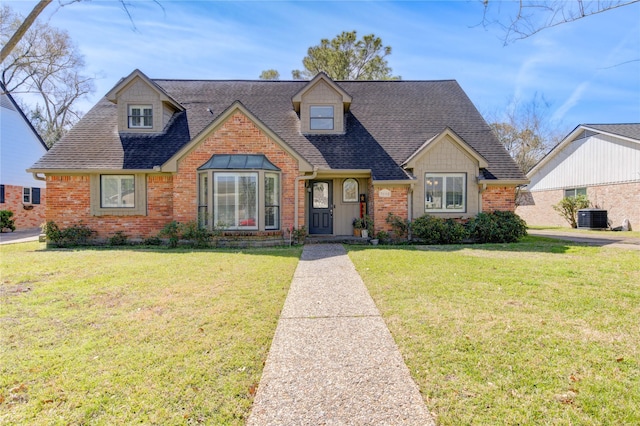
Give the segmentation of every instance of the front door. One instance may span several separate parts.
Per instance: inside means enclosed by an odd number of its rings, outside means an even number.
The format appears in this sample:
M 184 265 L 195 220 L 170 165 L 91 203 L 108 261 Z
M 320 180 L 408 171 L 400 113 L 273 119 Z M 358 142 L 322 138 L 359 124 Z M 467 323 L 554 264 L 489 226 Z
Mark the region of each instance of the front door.
M 331 181 L 311 181 L 311 188 L 310 210 L 309 231 L 310 234 L 333 234 L 333 212 L 332 189 L 332 185 Z

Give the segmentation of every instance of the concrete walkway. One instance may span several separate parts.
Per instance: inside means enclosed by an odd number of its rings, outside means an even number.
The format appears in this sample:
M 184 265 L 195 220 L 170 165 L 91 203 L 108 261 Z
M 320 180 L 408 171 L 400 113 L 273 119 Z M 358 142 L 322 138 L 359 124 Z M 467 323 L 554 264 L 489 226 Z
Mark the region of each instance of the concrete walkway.
M 629 236 L 624 232 L 614 232 L 602 231 L 597 234 L 591 233 L 580 234 L 580 231 L 544 230 L 528 229 L 528 235 L 540 236 L 601 247 L 608 247 L 632 250 L 640 250 L 640 238 Z
M 433 425 L 434 423 L 387 327 L 344 248 L 337 244 L 305 245 L 285 303 L 247 425 Z
M 19 229 L 13 232 L 0 233 L 0 244 L 8 244 L 25 242 L 34 241 L 38 241 L 39 235 L 41 231 L 39 227 L 37 228 L 23 229 Z

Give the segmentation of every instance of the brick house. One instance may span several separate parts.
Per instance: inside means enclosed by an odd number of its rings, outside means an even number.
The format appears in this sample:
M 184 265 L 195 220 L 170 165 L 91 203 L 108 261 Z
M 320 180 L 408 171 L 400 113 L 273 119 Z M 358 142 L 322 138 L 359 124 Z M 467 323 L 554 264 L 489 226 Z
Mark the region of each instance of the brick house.
M 8 210 L 13 212 L 13 218 L 16 229 L 38 228 L 45 221 L 46 187 L 44 179 L 38 179 L 24 170 L 31 165 L 47 152 L 47 146 L 38 134 L 11 95 L 6 91 L 4 86 L 0 83 L 0 143 L 0 210 Z
M 613 227 L 621 226 L 624 220 L 628 219 L 633 228 L 640 228 L 640 123 L 633 124 L 587 124 L 579 125 L 571 132 L 526 174 L 531 182 L 521 193 L 522 197 L 516 211 L 529 225 L 570 227 L 568 223 L 552 208 L 565 196 L 586 195 L 594 207 L 607 210 L 607 217 Z
M 310 234 L 352 235 L 352 220 L 367 212 L 374 220 L 376 232 L 390 229 L 385 220 L 389 212 L 410 220 L 426 213 L 444 217 L 471 217 L 482 211 L 514 210 L 515 187 L 528 182 L 456 81 L 333 81 L 322 73 L 310 81 L 216 81 L 151 79 L 137 69 L 106 94 L 62 140 L 28 170 L 46 176 L 48 192 L 47 218 L 64 227 L 83 221 L 105 239 L 119 230 L 134 238 L 155 235 L 168 221 L 198 221 L 203 226 L 221 228 L 244 237 L 276 236 L 281 239 L 290 229 L 305 227 Z

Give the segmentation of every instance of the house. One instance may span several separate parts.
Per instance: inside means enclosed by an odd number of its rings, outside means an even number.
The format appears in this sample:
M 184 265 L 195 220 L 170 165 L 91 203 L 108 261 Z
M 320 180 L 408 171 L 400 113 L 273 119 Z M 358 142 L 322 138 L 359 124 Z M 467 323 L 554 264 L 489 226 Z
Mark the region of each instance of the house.
M 134 238 L 155 235 L 166 223 L 198 220 L 202 226 L 219 228 L 246 237 L 282 239 L 293 228 L 305 227 L 310 234 L 352 235 L 352 219 L 366 213 L 373 218 L 376 232 L 391 229 L 385 220 L 390 213 L 409 220 L 427 213 L 445 217 L 471 217 L 482 211 L 513 210 L 515 187 L 528 182 L 456 81 L 333 81 L 323 73 L 308 81 L 216 81 L 151 79 L 137 69 L 121 81 L 94 106 L 66 136 L 28 170 L 46 177 L 50 202 L 46 217 L 64 227 L 81 221 L 106 238 L 119 230 Z
M 0 83 L 0 200 L 0 210 L 8 210 L 13 212 L 13 218 L 17 229 L 26 229 L 39 227 L 44 221 L 45 215 L 46 186 L 44 181 L 24 171 L 47 152 L 47 146 L 35 130 L 21 109 L 10 94 L 6 91 L 4 86 Z
M 587 124 L 579 125 L 543 158 L 527 175 L 531 182 L 522 193 L 522 199 L 516 211 L 529 225 L 570 226 L 552 207 L 565 197 L 585 194 L 594 207 L 607 210 L 607 217 L 612 227 L 621 226 L 624 220 L 628 219 L 632 227 L 640 228 L 640 123 L 633 124 Z

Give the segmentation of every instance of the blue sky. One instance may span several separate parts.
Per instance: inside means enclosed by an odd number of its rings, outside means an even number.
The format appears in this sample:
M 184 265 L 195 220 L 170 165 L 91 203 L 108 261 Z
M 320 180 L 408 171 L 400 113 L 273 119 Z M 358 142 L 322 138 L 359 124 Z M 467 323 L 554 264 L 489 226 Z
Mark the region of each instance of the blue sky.
M 279 71 L 282 79 L 291 79 L 291 69 L 300 69 L 308 47 L 318 44 L 321 38 L 332 38 L 343 31 L 356 30 L 359 35 L 374 33 L 394 50 L 387 59 L 395 74 L 406 80 L 456 79 L 482 114 L 496 114 L 505 110 L 514 97 L 526 103 L 535 95 L 542 96 L 551 104 L 550 113 L 556 124 L 567 131 L 582 123 L 640 122 L 640 3 L 624 7 L 540 32 L 532 37 L 503 46 L 503 32 L 497 25 L 485 29 L 481 24 L 483 9 L 480 1 L 409 1 L 397 2 L 375 1 L 160 1 L 162 8 L 147 0 L 129 0 L 135 30 L 119 2 L 94 0 L 59 8 L 55 0 L 42 15 L 51 25 L 68 31 L 84 56 L 89 74 L 96 77 L 96 91 L 81 107 L 86 111 L 122 78 L 137 68 L 152 78 L 201 79 L 257 79 L 262 70 L 273 68 Z M 25 16 L 37 1 L 4 1 Z M 502 4 L 499 9 L 504 13 L 514 6 Z

